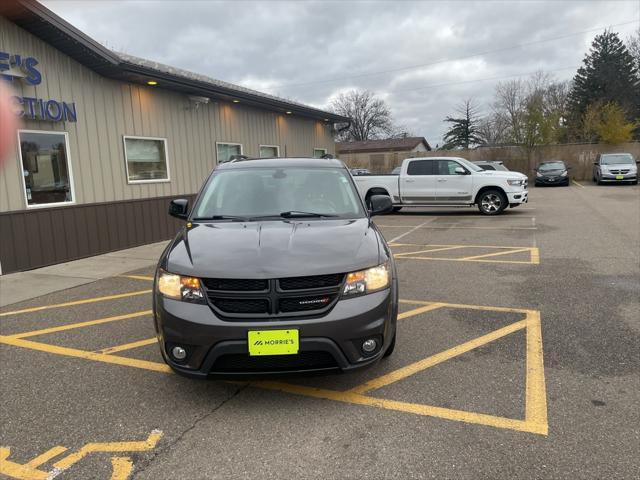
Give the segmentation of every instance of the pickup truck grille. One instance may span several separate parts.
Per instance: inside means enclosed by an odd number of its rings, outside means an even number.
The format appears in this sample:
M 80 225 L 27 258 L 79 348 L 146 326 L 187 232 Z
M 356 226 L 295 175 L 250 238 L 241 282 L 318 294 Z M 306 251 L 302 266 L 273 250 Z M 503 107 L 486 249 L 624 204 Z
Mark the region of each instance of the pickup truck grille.
M 216 314 L 225 319 L 240 321 L 249 321 L 258 320 L 263 321 L 276 320 L 293 316 L 314 316 L 323 314 L 330 310 L 338 300 L 345 277 L 344 273 L 301 277 L 293 277 L 278 279 L 202 279 L 210 306 Z

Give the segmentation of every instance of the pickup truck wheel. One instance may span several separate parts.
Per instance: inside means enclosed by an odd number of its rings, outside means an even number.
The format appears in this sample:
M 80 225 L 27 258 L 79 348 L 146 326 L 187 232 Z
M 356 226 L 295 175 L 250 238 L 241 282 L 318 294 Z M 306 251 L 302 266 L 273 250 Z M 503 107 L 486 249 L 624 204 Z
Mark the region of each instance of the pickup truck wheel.
M 507 207 L 507 200 L 504 194 L 498 190 L 488 190 L 483 192 L 478 199 L 478 207 L 480 212 L 485 215 L 496 215 L 502 212 Z

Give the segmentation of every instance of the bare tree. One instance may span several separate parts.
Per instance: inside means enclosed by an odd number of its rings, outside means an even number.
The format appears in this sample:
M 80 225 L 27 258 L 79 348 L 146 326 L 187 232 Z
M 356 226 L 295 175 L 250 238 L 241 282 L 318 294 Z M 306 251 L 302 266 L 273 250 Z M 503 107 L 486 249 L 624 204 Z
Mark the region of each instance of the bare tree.
M 496 112 L 493 112 L 480 120 L 478 126 L 478 133 L 482 141 L 482 145 L 487 146 L 497 146 L 508 142 L 506 137 L 509 126 L 508 118 Z
M 369 91 L 363 91 L 353 90 L 349 92 L 341 94 L 333 101 L 330 107 L 333 112 L 351 118 L 351 123 L 348 129 L 344 130 L 338 134 L 338 140 L 343 141 L 359 141 L 384 137 L 391 135 L 394 131 L 390 109 L 382 99 L 377 98 L 373 92 Z
M 526 104 L 526 86 L 522 80 L 518 79 L 499 83 L 496 85 L 496 100 L 492 108 L 508 122 L 509 127 L 507 133 L 507 137 L 509 141 L 517 144 L 523 142 L 523 136 L 522 132 L 523 128 L 524 115 Z

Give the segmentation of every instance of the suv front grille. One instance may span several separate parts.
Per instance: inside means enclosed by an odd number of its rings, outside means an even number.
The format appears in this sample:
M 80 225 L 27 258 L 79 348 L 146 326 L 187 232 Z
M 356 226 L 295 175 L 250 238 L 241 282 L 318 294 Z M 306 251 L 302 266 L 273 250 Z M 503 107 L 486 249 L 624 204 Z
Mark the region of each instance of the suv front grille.
M 629 169 L 610 169 L 609 173 L 610 172 L 612 174 L 625 174 L 629 173 Z
M 250 356 L 246 354 L 229 354 L 220 356 L 214 363 L 211 369 L 210 373 L 229 373 L 240 372 L 244 373 L 269 372 L 300 370 L 327 369 L 338 368 L 335 358 L 329 352 L 321 351 L 302 351 L 295 355 L 257 356 Z
M 338 300 L 345 274 L 333 274 L 302 277 L 294 277 L 279 279 L 202 279 L 211 308 L 220 316 L 232 320 L 262 320 L 266 321 L 282 317 L 306 315 L 307 316 L 324 314 L 334 306 Z

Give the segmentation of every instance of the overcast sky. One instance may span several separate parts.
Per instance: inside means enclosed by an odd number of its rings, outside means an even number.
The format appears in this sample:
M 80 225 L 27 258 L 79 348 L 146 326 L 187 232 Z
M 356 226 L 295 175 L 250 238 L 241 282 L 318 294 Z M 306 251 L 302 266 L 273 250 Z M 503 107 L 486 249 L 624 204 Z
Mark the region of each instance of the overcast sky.
M 45 5 L 86 33 L 110 48 L 196 72 L 319 107 L 326 107 L 334 96 L 350 89 L 370 89 L 389 103 L 396 122 L 415 134 L 425 136 L 432 145 L 440 143 L 445 127 L 442 121 L 464 98 L 472 98 L 487 112 L 495 85 L 501 78 L 517 78 L 541 69 L 553 73 L 559 80 L 572 78 L 594 36 L 608 25 L 624 39 L 640 26 L 640 0 L 622 1 L 455 1 L 443 2 L 421 1 L 231 1 L 90 1 L 44 0 Z

